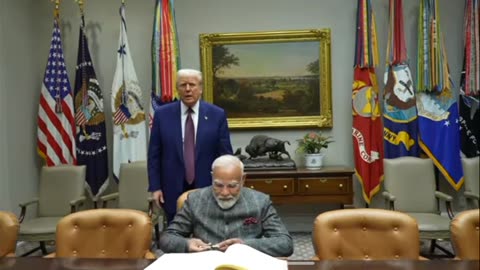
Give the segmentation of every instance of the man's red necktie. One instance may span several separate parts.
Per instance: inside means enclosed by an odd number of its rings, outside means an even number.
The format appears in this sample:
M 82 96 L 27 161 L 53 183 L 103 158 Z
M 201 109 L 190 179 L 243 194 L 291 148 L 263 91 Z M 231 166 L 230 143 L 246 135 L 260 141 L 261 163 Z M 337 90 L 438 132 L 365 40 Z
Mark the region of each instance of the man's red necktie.
M 192 117 L 193 110 L 190 108 L 188 108 L 188 113 L 185 124 L 184 145 L 184 156 L 185 170 L 186 180 L 189 184 L 193 183 L 195 176 L 195 129 Z

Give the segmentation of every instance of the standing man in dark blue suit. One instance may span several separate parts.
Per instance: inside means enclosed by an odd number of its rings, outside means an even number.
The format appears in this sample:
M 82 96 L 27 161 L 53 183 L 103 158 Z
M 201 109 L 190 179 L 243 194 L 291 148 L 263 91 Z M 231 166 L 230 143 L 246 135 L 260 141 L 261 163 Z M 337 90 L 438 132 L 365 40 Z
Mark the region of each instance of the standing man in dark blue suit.
M 151 131 L 148 154 L 148 165 L 149 189 L 157 205 L 163 208 L 167 216 L 168 223 L 172 220 L 176 212 L 176 200 L 183 192 L 191 189 L 209 186 L 212 182 L 210 171 L 213 161 L 219 156 L 232 153 L 228 124 L 224 110 L 216 106 L 200 100 L 202 92 L 202 75 L 200 71 L 189 69 L 182 69 L 177 72 L 177 90 L 181 100 L 161 106 L 155 111 L 153 125 Z

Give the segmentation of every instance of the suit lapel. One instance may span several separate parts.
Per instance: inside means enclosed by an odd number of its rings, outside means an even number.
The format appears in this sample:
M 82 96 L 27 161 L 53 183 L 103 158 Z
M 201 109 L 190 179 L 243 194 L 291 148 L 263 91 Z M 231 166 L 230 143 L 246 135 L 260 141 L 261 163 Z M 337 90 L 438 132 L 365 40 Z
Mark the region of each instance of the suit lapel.
M 179 101 L 177 101 L 177 106 L 174 107 L 173 119 L 171 119 L 172 127 L 172 131 L 174 134 L 174 138 L 179 138 L 175 140 L 175 141 L 177 153 L 181 160 L 183 161 L 183 142 L 182 129 L 181 124 L 182 126 L 181 115 L 181 106 Z

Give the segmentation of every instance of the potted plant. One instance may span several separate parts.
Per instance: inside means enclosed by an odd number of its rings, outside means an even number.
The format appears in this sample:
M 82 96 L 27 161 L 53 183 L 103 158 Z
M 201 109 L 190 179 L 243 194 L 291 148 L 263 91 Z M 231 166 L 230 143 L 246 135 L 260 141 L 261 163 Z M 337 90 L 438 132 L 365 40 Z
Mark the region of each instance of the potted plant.
M 322 148 L 327 148 L 330 143 L 334 142 L 331 136 L 325 136 L 319 131 L 317 132 L 310 132 L 304 135 L 302 139 L 297 140 L 298 142 L 298 146 L 297 151 L 305 154 L 305 167 L 309 169 L 317 169 L 322 167 L 323 163 L 323 153 L 321 153 Z

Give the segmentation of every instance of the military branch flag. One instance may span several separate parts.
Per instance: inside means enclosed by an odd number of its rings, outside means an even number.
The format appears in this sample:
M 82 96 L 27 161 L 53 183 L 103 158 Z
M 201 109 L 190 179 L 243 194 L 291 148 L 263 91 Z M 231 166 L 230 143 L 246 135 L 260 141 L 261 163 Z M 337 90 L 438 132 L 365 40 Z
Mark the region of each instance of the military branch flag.
M 58 12 L 55 18 L 48 58 L 43 81 L 41 87 L 38 118 L 37 145 L 37 149 L 40 156 L 44 159 L 47 166 L 54 166 L 62 164 L 77 164 L 76 156 L 75 133 L 74 110 L 72 92 L 65 65 L 60 30 L 58 23 Z
M 103 95 L 96 77 L 88 46 L 87 39 L 84 32 L 85 24 L 83 12 L 82 13 L 80 30 L 75 82 L 75 104 L 77 131 L 76 140 L 78 165 L 87 165 L 87 174 L 86 179 L 87 189 L 92 199 L 97 199 L 100 194 L 105 190 L 108 184 L 108 154 L 107 150 L 105 120 Z
M 125 14 L 125 6 L 123 3 L 120 8 L 120 33 L 117 51 L 117 63 L 112 86 L 112 93 L 111 100 L 113 116 L 113 136 L 114 140 L 113 145 L 113 174 L 117 181 L 119 178 L 120 163 L 127 163 L 135 161 L 146 160 L 146 130 L 142 91 L 138 81 L 128 43 L 126 19 Z
M 479 104 L 480 94 L 480 46 L 479 37 L 480 33 L 479 24 L 479 4 L 478 0 L 466 0 L 465 18 L 464 27 L 464 38 L 465 44 L 463 69 L 460 82 L 460 97 L 459 95 L 460 110 L 461 147 L 463 154 L 467 157 L 471 157 L 480 156 L 480 108 Z
M 461 165 L 459 113 L 456 99 L 453 95 L 451 81 L 443 39 L 440 29 L 440 23 L 437 0 L 421 0 L 420 4 L 417 67 L 417 106 L 419 126 L 419 143 L 421 148 L 434 163 L 446 180 L 457 190 L 463 185 L 463 170 Z
M 149 124 L 150 128 L 153 122 L 154 109 L 164 103 L 170 102 L 178 98 L 176 91 L 176 73 L 180 65 L 180 57 L 178 45 L 178 40 L 176 28 L 174 8 L 174 0 L 156 0 L 152 40 L 152 91 L 151 95 L 150 120 Z
M 383 151 L 382 128 L 380 109 L 378 99 L 378 89 L 377 78 L 375 72 L 375 68 L 378 64 L 378 53 L 375 20 L 370 0 L 358 0 L 355 55 L 354 64 L 354 78 L 352 96 L 352 103 L 353 125 L 352 130 L 354 154 L 356 176 L 359 180 L 363 189 L 363 196 L 366 202 L 370 204 L 372 197 L 380 190 L 380 184 L 383 179 Z
M 407 53 L 404 36 L 403 14 L 403 10 L 402 0 L 390 0 L 389 5 L 389 28 L 387 52 L 387 65 L 384 77 L 385 86 L 383 94 L 383 110 L 384 124 L 383 133 L 385 145 L 385 158 L 394 158 L 402 156 L 419 156 L 419 147 L 417 137 L 418 132 L 415 92 L 412 76 L 408 63 Z

